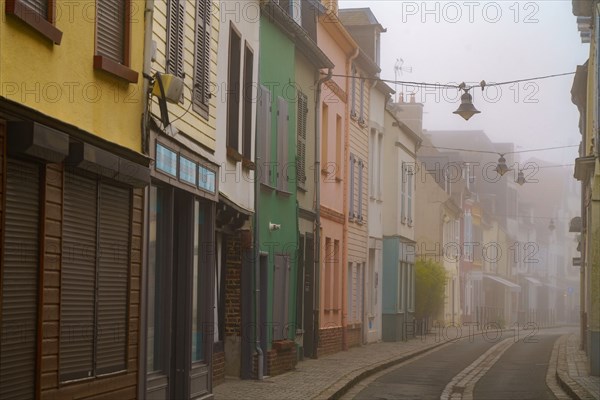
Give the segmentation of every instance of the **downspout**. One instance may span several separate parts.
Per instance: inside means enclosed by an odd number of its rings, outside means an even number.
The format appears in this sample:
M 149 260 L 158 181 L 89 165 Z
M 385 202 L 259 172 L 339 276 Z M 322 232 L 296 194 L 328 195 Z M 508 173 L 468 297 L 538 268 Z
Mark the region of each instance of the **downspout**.
M 138 371 L 138 389 L 137 398 L 146 398 L 146 389 L 147 351 L 146 347 L 147 295 L 147 272 L 148 257 L 147 253 L 149 236 L 149 223 L 150 181 L 144 191 L 144 200 L 142 240 L 142 267 L 140 273 L 141 288 L 140 293 L 140 320 L 138 358 L 140 361 L 140 367 Z M 152 47 L 152 29 L 154 0 L 146 0 L 144 15 L 144 25 L 145 30 L 144 35 L 144 43 L 143 78 L 142 101 L 143 110 L 141 128 L 141 143 L 142 153 L 148 154 L 149 127 L 148 123 L 149 113 L 150 99 L 148 94 L 150 82 L 145 78 L 150 76 L 152 57 L 151 51 Z
M 329 68 L 326 76 L 319 79 L 316 84 L 315 109 L 315 167 L 314 172 L 315 194 L 315 207 L 316 215 L 315 219 L 314 248 L 315 255 L 314 259 L 314 263 L 313 282 L 314 280 L 313 293 L 314 300 L 313 307 L 313 358 L 317 358 L 317 351 L 319 339 L 320 307 L 320 255 L 321 251 L 320 240 L 321 223 L 320 218 L 320 185 L 321 163 L 321 150 L 320 146 L 321 142 L 321 100 L 322 84 L 332 78 L 333 73 L 333 69 Z
M 346 328 L 346 312 L 345 299 L 347 299 L 347 292 L 348 288 L 346 284 L 347 280 L 348 250 L 348 212 L 349 214 L 348 190 L 344 186 L 343 193 L 343 208 L 344 212 L 343 235 L 342 277 L 341 287 L 347 290 L 342 290 L 341 311 L 342 345 L 343 349 L 347 349 Z M 346 105 L 346 116 L 345 121 L 346 125 L 344 143 L 344 164 L 349 166 L 350 136 L 350 106 L 348 101 Z M 360 52 L 360 48 L 356 46 L 354 53 L 348 59 L 346 66 L 346 88 L 350 88 L 350 75 L 352 72 L 352 66 L 353 62 L 358 56 Z M 349 174 L 349 169 L 345 168 L 344 181 L 348 186 Z
M 257 174 L 261 159 L 258 155 L 258 135 L 255 128 L 255 164 L 256 168 L 254 172 L 254 230 L 255 234 L 254 249 L 255 277 L 254 281 L 255 303 L 255 350 L 257 354 L 257 379 L 262 381 L 264 377 L 263 372 L 264 365 L 263 352 L 260 343 L 261 330 L 260 327 L 260 271 L 261 265 L 260 260 L 259 221 L 259 202 L 260 180 Z

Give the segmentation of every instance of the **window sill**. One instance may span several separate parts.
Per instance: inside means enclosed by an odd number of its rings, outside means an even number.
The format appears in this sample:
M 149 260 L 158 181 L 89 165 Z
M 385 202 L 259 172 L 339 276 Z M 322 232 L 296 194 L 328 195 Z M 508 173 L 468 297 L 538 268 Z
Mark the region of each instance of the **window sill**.
M 303 193 L 307 193 L 308 191 L 308 190 L 305 186 L 297 185 L 297 190 Z
M 343 179 L 339 177 L 335 177 L 335 181 L 338 183 L 343 182 Z
M 283 197 L 288 198 L 290 197 L 292 193 L 291 192 L 279 189 L 275 189 L 278 196 L 282 196 Z
M 261 182 L 261 188 L 263 188 L 271 192 L 276 190 L 276 188 L 267 183 Z
M 94 55 L 94 68 L 108 73 L 125 80 L 130 83 L 137 83 L 138 81 L 139 73 L 135 71 L 104 56 L 98 55 Z
M 234 148 L 230 146 L 226 146 L 226 155 L 228 159 L 237 163 L 238 162 L 242 161 L 243 158 L 241 154 Z
M 46 38 L 50 40 L 55 44 L 60 45 L 63 33 L 50 22 L 28 6 L 21 0 L 7 0 L 5 11 L 7 15 L 11 15 L 28 25 Z

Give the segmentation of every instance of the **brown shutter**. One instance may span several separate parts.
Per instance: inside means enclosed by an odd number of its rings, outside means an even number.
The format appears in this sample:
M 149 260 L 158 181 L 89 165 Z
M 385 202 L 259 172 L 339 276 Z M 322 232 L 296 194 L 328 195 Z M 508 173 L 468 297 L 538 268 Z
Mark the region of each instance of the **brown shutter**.
M 96 4 L 97 8 L 97 44 L 97 54 L 107 57 L 121 64 L 125 64 L 125 48 L 126 0 L 97 0 Z
M 128 269 L 129 262 L 130 190 L 106 184 L 100 182 L 99 195 L 99 237 L 98 288 L 97 347 L 96 374 L 102 374 L 126 369 L 126 357 L 128 287 L 129 276 Z
M 194 103 L 208 108 L 210 94 L 210 64 L 211 42 L 211 0 L 197 0 L 196 5 L 196 41 L 194 75 Z
M 253 95 L 252 91 L 254 86 L 253 81 L 253 72 L 254 56 L 252 50 L 247 46 L 245 46 L 244 73 L 243 104 L 243 128 L 242 132 L 243 138 L 242 150 L 244 158 L 250 160 L 252 157 L 252 113 Z
M 61 276 L 60 354 L 60 380 L 63 381 L 91 376 L 93 374 L 95 303 L 96 259 L 97 234 L 96 230 L 97 212 L 97 181 L 66 172 L 65 176 L 63 222 L 63 242 Z
M 183 78 L 184 72 L 184 59 L 183 55 L 184 47 L 185 8 L 185 7 L 185 0 L 168 0 L 167 21 L 167 37 L 166 60 L 166 72 Z
M 227 98 L 227 146 L 239 151 L 239 136 L 240 90 L 241 47 L 241 38 L 232 27 L 230 30 L 228 70 L 228 78 L 226 90 Z
M 306 143 L 307 123 L 308 103 L 307 96 L 303 93 L 298 93 L 297 127 L 297 143 L 296 178 L 298 186 L 304 187 L 306 180 Z
M 36 12 L 40 15 L 44 17 L 44 19 L 48 19 L 48 4 L 49 0 L 22 0 L 23 3 Z
M 34 164 L 8 159 L 7 166 L 5 224 L 4 253 L 2 284 L 2 302 L 0 335 L 0 399 L 34 399 L 37 331 L 38 272 L 39 256 L 39 167 Z

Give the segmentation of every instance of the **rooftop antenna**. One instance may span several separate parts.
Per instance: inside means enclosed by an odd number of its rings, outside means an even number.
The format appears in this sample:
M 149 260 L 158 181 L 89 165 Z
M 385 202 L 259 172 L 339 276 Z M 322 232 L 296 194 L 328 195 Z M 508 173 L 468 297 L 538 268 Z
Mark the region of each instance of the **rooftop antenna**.
M 404 60 L 401 58 L 397 59 L 394 67 L 395 81 L 394 85 L 394 89 L 396 93 L 397 96 L 399 96 L 398 89 L 398 75 L 402 76 L 403 72 L 412 73 L 412 67 L 406 66 L 404 66 Z M 397 101 L 399 101 L 398 98 Z

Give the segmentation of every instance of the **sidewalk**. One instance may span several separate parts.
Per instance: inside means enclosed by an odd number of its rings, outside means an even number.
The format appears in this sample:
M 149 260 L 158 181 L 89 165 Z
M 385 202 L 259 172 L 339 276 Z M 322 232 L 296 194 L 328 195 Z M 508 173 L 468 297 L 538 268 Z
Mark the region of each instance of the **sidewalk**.
M 261 381 L 227 378 L 224 383 L 214 388 L 215 400 L 258 399 L 321 399 L 338 398 L 356 381 L 384 369 L 442 345 L 447 342 L 440 340 L 439 336 L 431 334 L 423 337 L 418 337 L 405 342 L 382 342 L 354 348 L 317 359 L 307 359 L 298 363 L 295 370 L 278 376 L 267 378 Z
M 566 339 L 562 339 L 558 345 L 558 362 L 556 375 L 559 383 L 566 392 L 575 399 L 584 400 L 600 399 L 600 377 L 594 377 L 589 375 L 585 353 L 579 349 L 579 336 L 576 334 L 571 334 Z

